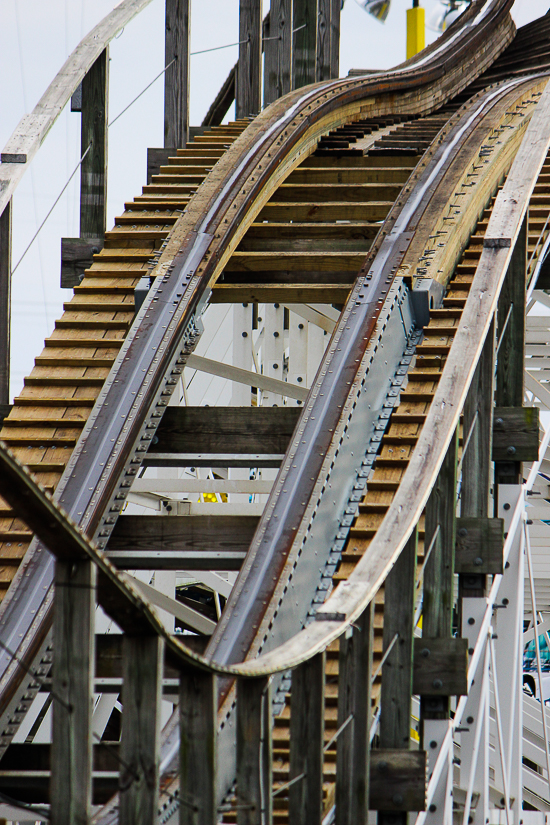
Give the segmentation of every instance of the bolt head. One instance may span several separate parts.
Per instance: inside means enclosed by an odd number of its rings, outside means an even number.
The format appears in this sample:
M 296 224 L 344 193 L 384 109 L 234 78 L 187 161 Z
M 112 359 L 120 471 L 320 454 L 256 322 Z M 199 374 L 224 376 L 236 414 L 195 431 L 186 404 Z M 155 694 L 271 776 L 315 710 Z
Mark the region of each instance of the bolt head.
M 483 558 L 479 557 L 476 557 L 474 560 L 474 566 L 482 566 L 483 564 Z
M 442 689 L 443 685 L 443 683 L 441 679 L 435 678 L 432 683 L 434 689 L 438 690 Z
M 509 455 L 512 456 L 516 454 L 516 449 L 514 446 L 510 445 L 511 446 L 508 446 L 506 451 L 508 456 Z

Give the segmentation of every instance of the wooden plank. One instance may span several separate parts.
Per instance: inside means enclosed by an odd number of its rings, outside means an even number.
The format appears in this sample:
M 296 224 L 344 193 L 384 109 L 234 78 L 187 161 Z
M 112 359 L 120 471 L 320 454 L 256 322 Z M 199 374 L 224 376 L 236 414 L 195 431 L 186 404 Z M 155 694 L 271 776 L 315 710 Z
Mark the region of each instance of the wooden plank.
M 238 679 L 237 685 L 237 825 L 271 825 L 272 819 L 272 719 L 270 681 L 268 677 L 252 679 Z
M 80 228 L 80 237 L 85 238 L 103 238 L 106 226 L 107 192 L 107 138 L 108 88 L 109 66 L 108 49 L 104 49 L 82 81 L 82 114 L 81 137 L 81 156 L 90 148 L 81 165 Z
M 180 825 L 216 825 L 218 818 L 216 802 L 217 700 L 217 680 L 214 674 L 188 668 L 180 673 L 180 763 L 179 770 L 180 792 Z
M 414 639 L 413 692 L 421 696 L 446 697 L 456 695 L 465 695 L 467 691 L 468 639 L 455 637 L 441 638 L 432 638 L 424 635 L 420 638 Z
M 265 284 L 243 284 L 218 284 L 213 287 L 210 303 L 249 303 L 256 302 L 260 303 L 311 304 L 331 304 L 341 305 L 345 302 L 353 285 L 329 284 Z
M 410 739 L 410 711 L 412 691 L 412 666 L 414 605 L 417 552 L 417 530 L 414 530 L 400 556 L 386 580 L 384 591 L 384 613 L 383 650 L 386 651 L 393 644 L 382 670 L 381 710 L 380 725 L 380 748 L 408 748 Z M 394 643 L 396 633 L 398 637 Z
M 163 640 L 155 635 L 130 636 L 125 633 L 123 643 L 123 702 L 122 729 L 120 751 L 121 761 L 119 787 L 119 825 L 133 825 L 153 822 L 157 816 L 159 801 L 159 775 L 161 704 L 164 644 Z
M 300 415 L 300 409 L 288 407 L 191 407 L 168 407 L 165 411 L 157 432 L 158 441 L 151 447 L 161 452 L 177 452 L 222 453 L 230 449 L 234 453 L 285 453 Z
M 330 79 L 336 79 L 339 77 L 339 63 L 340 41 L 340 26 L 341 4 L 341 0 L 331 0 L 332 7 L 331 12 L 331 36 L 330 69 Z
M 11 251 L 12 229 L 12 204 L 10 199 L 0 217 L 0 404 L 9 404 L 11 329 Z
M 190 0 L 166 0 L 165 9 L 165 66 L 168 66 L 165 73 L 164 107 L 164 147 L 185 147 L 189 137 L 190 54 Z
M 427 760 L 425 751 L 395 750 L 381 749 L 371 751 L 370 774 L 370 795 L 369 806 L 371 810 L 381 810 L 385 805 L 389 811 L 419 811 L 426 810 L 427 779 Z
M 325 654 L 319 653 L 296 668 L 292 673 L 290 733 L 290 781 L 297 780 L 289 787 L 289 818 L 293 825 L 310 825 L 321 821 L 323 812 L 323 769 Z
M 54 631 L 53 641 L 54 653 L 52 692 L 56 698 L 53 704 L 51 786 L 51 820 L 62 825 L 72 825 L 76 822 L 88 823 L 91 812 L 92 772 L 92 735 L 93 673 L 95 635 L 94 631 L 95 611 L 96 566 L 88 560 L 65 562 L 56 561 L 55 570 Z
M 494 413 L 493 443 L 492 456 L 494 461 L 504 462 L 515 461 L 521 462 L 538 460 L 539 448 L 539 415 L 540 411 L 538 407 L 519 407 L 496 407 Z
M 374 601 L 363 613 L 356 623 L 351 634 L 340 637 L 339 666 L 338 724 L 339 730 L 345 724 L 337 740 L 336 780 L 336 804 L 338 825 L 355 825 L 366 822 L 368 817 L 370 736 L 371 716 L 371 685 L 374 642 Z
M 503 557 L 504 531 L 502 519 L 496 519 L 473 517 L 462 517 L 457 519 L 457 534 L 455 552 L 455 573 L 471 575 L 503 574 Z M 471 594 L 464 592 L 464 596 Z
M 264 107 L 291 91 L 293 43 L 293 0 L 272 0 L 270 9 L 269 22 L 269 40 L 264 40 Z
M 100 237 L 95 238 L 61 238 L 61 279 L 60 284 L 61 288 L 73 288 L 80 285 L 82 277 L 87 269 L 91 267 L 94 261 L 93 256 L 99 253 L 103 247 L 104 243 L 104 239 Z
M 262 0 L 240 0 L 239 9 L 239 58 L 236 82 L 236 119 L 257 115 L 261 110 L 261 66 L 262 44 Z
M 423 635 L 432 638 L 451 636 L 452 628 L 454 553 L 456 538 L 456 497 L 458 432 L 456 431 L 450 443 L 426 507 L 425 528 L 425 553 L 427 551 L 437 530 L 437 535 L 425 567 L 423 595 Z
M 331 79 L 331 64 L 332 50 L 331 46 L 332 28 L 332 23 L 331 19 L 333 8 L 333 0 L 318 0 L 318 19 L 316 53 L 316 81 L 322 81 Z
M 153 175 L 159 174 L 162 166 L 166 166 L 170 157 L 176 157 L 177 149 L 173 147 L 167 147 L 161 148 L 153 147 L 147 149 L 147 167 L 146 178 L 147 184 L 151 183 Z
M 294 0 L 294 44 L 293 77 L 292 88 L 296 89 L 314 82 L 316 78 L 316 64 L 318 29 L 317 23 L 318 19 L 318 0 Z

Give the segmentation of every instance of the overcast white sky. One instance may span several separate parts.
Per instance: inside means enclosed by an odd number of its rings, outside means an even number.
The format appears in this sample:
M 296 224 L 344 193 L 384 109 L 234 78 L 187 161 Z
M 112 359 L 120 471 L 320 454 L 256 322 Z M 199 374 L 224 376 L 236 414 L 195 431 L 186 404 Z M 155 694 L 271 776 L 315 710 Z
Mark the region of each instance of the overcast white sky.
M 84 35 L 117 4 L 115 0 L 0 0 L 0 146 L 4 146 L 22 116 L 32 109 L 65 60 Z M 78 173 L 13 278 L 12 373 L 12 395 L 17 395 L 61 309 L 61 304 L 71 293 L 59 288 L 60 238 L 78 236 Z M 13 262 L 14 266 L 76 165 L 80 154 L 79 115 L 70 113 L 67 107 L 48 137 L 18 189 L 14 201 Z M 145 180 L 146 147 L 163 145 L 163 82 L 161 78 L 111 129 L 109 135 L 109 229 L 115 216 L 123 211 L 123 202 L 140 193 Z M 117 115 L 164 67 L 164 0 L 153 0 L 150 6 L 134 19 L 111 46 L 110 120 Z M 353 0 L 347 0 L 342 15 L 341 54 L 341 76 L 351 68 L 388 68 L 401 62 L 405 55 L 405 9 L 411 5 L 410 0 L 394 0 L 384 26 L 363 11 Z M 192 48 L 193 52 L 238 41 L 238 0 L 192 0 Z M 191 58 L 191 123 L 199 124 L 237 57 L 237 46 Z M 516 0 L 513 12 L 517 25 L 523 25 L 547 12 L 550 0 Z M 437 0 L 423 0 L 428 15 Z M 269 6 L 269 0 L 264 0 L 264 14 Z

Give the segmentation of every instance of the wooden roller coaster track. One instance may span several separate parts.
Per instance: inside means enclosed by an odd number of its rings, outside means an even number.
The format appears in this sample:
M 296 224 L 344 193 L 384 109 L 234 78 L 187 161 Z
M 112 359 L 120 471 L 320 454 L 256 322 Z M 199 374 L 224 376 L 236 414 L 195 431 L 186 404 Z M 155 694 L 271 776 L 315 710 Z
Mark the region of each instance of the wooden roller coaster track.
M 522 418 L 525 297 L 549 234 L 550 118 L 547 19 L 514 35 L 508 0 L 477 0 L 440 41 L 392 72 L 332 81 L 293 91 L 253 119 L 211 128 L 176 152 L 115 221 L 5 419 L 0 435 L 12 454 L 2 453 L 0 659 L 0 792 L 30 803 L 49 801 L 50 752 L 32 776 L 21 767 L 25 746 L 12 742 L 44 683 L 55 697 L 51 776 L 52 819 L 61 822 L 90 806 L 93 751 L 89 731 L 96 645 L 92 611 L 97 602 L 124 632 L 122 738 L 109 743 L 121 766 L 95 769 L 96 822 L 168 821 L 177 814 L 183 824 L 319 822 L 366 823 L 370 807 L 385 824 L 426 808 L 426 754 L 410 749 L 411 695 L 419 696 L 419 726 L 449 720 L 449 697 L 466 693 L 467 643 L 459 638 L 465 600 L 486 596 L 486 576 L 502 574 L 502 525 L 489 510 L 492 460 L 497 514 L 497 484 L 518 484 L 522 461 L 537 457 L 493 435 L 493 397 L 503 423 Z M 183 551 L 170 563 L 161 525 L 175 517 L 120 515 L 142 467 L 279 468 L 261 515 L 251 507 L 217 528 L 200 516 L 177 519 Z M 166 566 L 201 570 L 200 552 L 210 549 L 210 570 L 241 570 L 220 619 L 183 592 L 182 635 L 169 633 L 152 606 L 155 596 L 120 570 L 153 569 L 159 541 Z M 264 328 L 263 373 L 231 366 L 193 352 L 215 304 L 244 308 L 251 338 L 260 304 L 277 320 Z M 186 369 L 196 369 L 244 384 L 248 417 L 168 404 Z M 461 530 L 500 531 L 501 555 L 491 564 L 460 550 L 455 510 L 459 476 Z M 303 320 L 315 317 L 328 333 L 311 387 L 304 386 Z M 162 679 L 178 682 L 179 701 L 158 742 Z M 521 810 L 516 786 L 502 788 L 505 809 Z M 387 790 L 368 770 L 372 743 Z M 422 591 L 422 654 L 414 642 Z M 284 361 L 285 320 L 294 346 Z M 454 573 L 458 573 L 458 618 L 454 618 Z M 238 550 L 229 561 L 223 531 Z M 15 457 L 47 492 L 41 494 Z M 136 288 L 148 294 L 136 308 Z

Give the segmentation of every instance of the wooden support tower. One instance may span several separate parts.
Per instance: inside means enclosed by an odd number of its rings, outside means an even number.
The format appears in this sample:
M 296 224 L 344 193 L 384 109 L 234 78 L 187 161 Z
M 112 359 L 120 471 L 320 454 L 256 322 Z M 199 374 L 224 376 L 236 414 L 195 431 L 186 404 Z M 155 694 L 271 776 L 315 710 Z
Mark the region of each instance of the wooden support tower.
M 82 82 L 82 114 L 81 137 L 81 156 L 85 155 L 81 167 L 80 238 L 99 239 L 103 245 L 106 223 L 107 197 L 108 85 L 109 65 L 108 49 L 106 48 L 94 63 Z
M 240 0 L 239 11 L 239 58 L 237 70 L 236 97 L 236 119 L 253 116 L 259 113 L 261 109 L 261 65 L 262 43 L 262 5 L 261 0 Z
M 317 80 L 317 55 L 319 0 L 294 0 L 294 54 L 292 87 L 295 89 L 313 83 Z
M 165 89 L 164 146 L 171 149 L 184 148 L 189 138 L 190 40 L 190 0 L 166 0 L 165 15 L 165 68 Z

